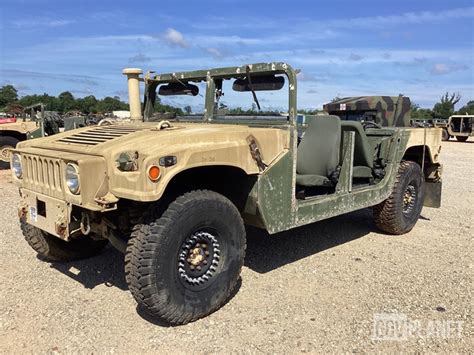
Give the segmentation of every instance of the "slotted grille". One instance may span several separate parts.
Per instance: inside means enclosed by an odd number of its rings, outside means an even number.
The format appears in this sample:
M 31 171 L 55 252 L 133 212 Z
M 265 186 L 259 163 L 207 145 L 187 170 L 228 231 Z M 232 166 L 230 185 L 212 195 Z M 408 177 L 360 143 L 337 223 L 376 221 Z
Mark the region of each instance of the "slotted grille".
M 146 129 L 146 127 L 140 128 L 141 127 L 111 125 L 113 126 L 98 126 L 86 131 L 82 131 L 63 138 L 58 139 L 57 142 L 65 143 L 69 144 L 90 145 L 97 145 L 129 134 Z
M 57 159 L 38 156 L 27 155 L 23 155 L 23 183 L 26 188 L 54 197 L 61 197 L 63 189 L 63 178 L 61 161 Z

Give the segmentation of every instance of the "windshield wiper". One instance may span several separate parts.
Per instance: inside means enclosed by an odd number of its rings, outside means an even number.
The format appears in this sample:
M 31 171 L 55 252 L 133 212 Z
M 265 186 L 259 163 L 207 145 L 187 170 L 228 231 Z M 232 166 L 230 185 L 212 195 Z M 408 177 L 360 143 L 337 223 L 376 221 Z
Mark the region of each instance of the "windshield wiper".
M 250 89 L 252 93 L 254 101 L 257 106 L 258 110 L 261 111 L 261 108 L 256 94 L 253 88 L 252 82 L 251 80 L 250 69 L 247 65 L 246 71 L 248 82 L 249 82 L 248 86 Z

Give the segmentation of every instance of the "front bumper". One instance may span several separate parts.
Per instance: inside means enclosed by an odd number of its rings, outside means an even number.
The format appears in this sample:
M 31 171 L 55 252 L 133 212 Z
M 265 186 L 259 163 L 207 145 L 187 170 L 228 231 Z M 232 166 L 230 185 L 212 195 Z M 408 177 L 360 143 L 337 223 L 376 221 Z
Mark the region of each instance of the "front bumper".
M 24 219 L 28 223 L 44 231 L 64 240 L 68 240 L 69 236 L 69 225 L 72 208 L 70 203 L 23 188 L 21 188 L 20 193 L 22 200 L 18 211 L 20 219 Z

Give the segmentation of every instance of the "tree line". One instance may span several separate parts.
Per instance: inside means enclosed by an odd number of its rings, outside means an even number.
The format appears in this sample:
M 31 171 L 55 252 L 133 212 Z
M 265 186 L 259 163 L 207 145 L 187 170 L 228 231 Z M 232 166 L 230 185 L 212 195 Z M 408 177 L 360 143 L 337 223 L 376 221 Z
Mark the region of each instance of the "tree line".
M 21 113 L 23 108 L 39 103 L 44 103 L 46 111 L 56 111 L 62 113 L 73 111 L 79 111 L 86 114 L 90 114 L 103 113 L 120 110 L 129 110 L 128 104 L 120 100 L 120 97 L 116 96 L 112 97 L 108 96 L 102 99 L 98 99 L 93 95 L 86 96 L 81 98 L 76 98 L 71 92 L 67 91 L 61 93 L 57 96 L 53 96 L 45 93 L 42 95 L 27 95 L 19 98 L 17 89 L 11 85 L 5 85 L 0 88 L 0 111 L 5 112 Z M 183 111 L 179 108 L 168 105 L 161 104 L 158 97 L 155 106 L 155 111 L 160 112 L 174 112 L 182 115 Z
M 39 103 L 43 103 L 46 110 L 64 113 L 71 111 L 79 111 L 86 114 L 103 113 L 118 110 L 128 110 L 128 104 L 120 100 L 118 96 L 112 97 L 108 96 L 102 99 L 98 99 L 92 95 L 86 96 L 82 98 L 75 98 L 71 92 L 67 91 L 61 93 L 57 96 L 53 96 L 45 93 L 42 95 L 27 95 L 19 98 L 17 89 L 12 85 L 5 85 L 0 88 L 0 111 L 21 111 L 21 107 L 25 107 Z M 457 93 L 449 94 L 447 91 L 432 108 L 422 108 L 415 103 L 412 103 L 411 117 L 416 119 L 447 118 L 454 114 L 469 114 L 474 115 L 474 100 L 470 100 L 462 107 L 456 111 L 455 106 L 461 99 L 461 95 Z M 178 115 L 191 114 L 191 106 L 184 107 L 184 111 L 180 108 L 169 105 L 162 104 L 157 96 L 155 107 L 155 112 L 172 112 Z M 259 113 L 253 105 L 252 108 L 247 110 L 240 108 L 235 108 L 229 109 L 231 114 L 254 114 Z M 315 114 L 321 110 L 299 110 L 299 113 L 308 114 Z M 218 107 L 222 109 L 225 107 Z

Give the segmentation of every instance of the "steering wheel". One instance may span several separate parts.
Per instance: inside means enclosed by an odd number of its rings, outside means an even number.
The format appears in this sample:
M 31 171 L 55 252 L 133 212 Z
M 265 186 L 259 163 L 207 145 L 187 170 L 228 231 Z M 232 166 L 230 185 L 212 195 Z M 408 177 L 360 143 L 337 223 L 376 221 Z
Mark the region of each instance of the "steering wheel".
M 382 126 L 372 121 L 366 121 L 362 122 L 363 129 L 365 130 L 369 128 L 377 128 L 381 129 L 382 127 Z

